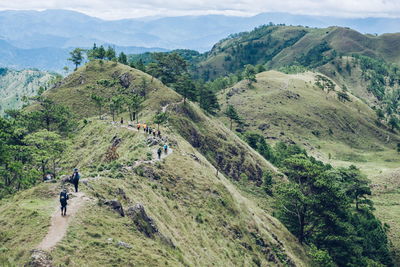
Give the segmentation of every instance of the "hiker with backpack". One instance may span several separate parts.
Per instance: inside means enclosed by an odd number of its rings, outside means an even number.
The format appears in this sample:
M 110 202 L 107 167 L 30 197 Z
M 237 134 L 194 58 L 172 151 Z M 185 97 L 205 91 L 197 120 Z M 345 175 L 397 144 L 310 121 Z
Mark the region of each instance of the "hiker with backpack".
M 160 146 L 157 151 L 159 161 L 161 158 L 161 156 L 162 150 Z
M 139 122 L 137 125 L 137 129 L 139 132 L 141 125 Z
M 164 148 L 163 146 L 165 154 L 169 153 L 168 152 L 168 145 L 166 144 L 164 144 Z
M 71 181 L 73 184 L 75 188 L 75 192 L 78 192 L 78 187 L 79 183 L 80 175 L 77 168 L 74 168 L 74 172 L 72 176 L 71 177 Z
M 61 211 L 61 215 L 64 216 L 66 216 L 67 206 L 67 201 L 69 198 L 69 196 L 66 189 L 65 188 L 61 191 L 60 196 Z

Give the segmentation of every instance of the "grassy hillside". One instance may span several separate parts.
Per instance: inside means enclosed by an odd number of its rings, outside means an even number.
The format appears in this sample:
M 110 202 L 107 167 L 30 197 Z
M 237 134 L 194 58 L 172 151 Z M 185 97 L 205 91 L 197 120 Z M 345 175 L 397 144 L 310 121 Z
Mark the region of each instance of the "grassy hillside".
M 350 96 L 350 101 L 340 102 L 336 93 L 343 91 L 337 84 L 334 91 L 328 92 L 316 86 L 316 80 L 317 74 L 310 72 L 300 74 L 290 75 L 274 71 L 270 71 L 257 74 L 257 83 L 254 84 L 254 88 L 249 88 L 245 80 L 226 90 L 221 96 L 221 103 L 234 105 L 237 109 L 239 114 L 244 118 L 244 122 L 250 129 L 262 132 L 270 140 L 282 140 L 288 142 L 294 142 L 305 146 L 310 149 L 315 150 L 320 147 L 334 157 L 340 158 L 341 148 L 336 151 L 328 144 L 333 144 L 338 147 L 347 146 L 353 149 L 363 151 L 381 151 L 389 148 L 394 150 L 396 143 L 399 139 L 398 135 L 379 127 L 375 124 L 376 116 L 374 111 L 367 105 L 355 97 Z M 388 135 L 391 141 L 386 143 Z
M 129 266 L 133 264 L 151 266 L 161 265 L 180 266 L 309 266 L 310 262 L 305 250 L 277 219 L 270 216 L 271 204 L 270 197 L 254 185 L 262 183 L 264 172 L 275 173 L 276 182 L 282 179 L 271 165 L 219 122 L 203 114 L 197 106 L 190 104 L 184 105 L 179 95 L 144 73 L 119 64 L 95 61 L 81 68 L 63 81 L 58 87 L 46 92 L 46 96 L 59 103 L 66 105 L 79 117 L 86 120 L 80 124 L 61 163 L 61 174 L 68 174 L 73 167 L 78 166 L 82 175 L 82 190 L 91 199 L 71 222 L 66 236 L 51 253 L 54 265 L 82 266 L 86 265 Z M 44 184 L 0 202 L 0 214 L 7 214 L 14 210 L 20 210 L 15 216 L 1 216 L 0 237 L 3 262 L 14 262 L 20 265 L 28 260 L 31 251 L 44 237 L 48 226 L 50 213 L 57 205 L 58 184 Z M 157 145 L 149 146 L 146 134 L 110 123 L 110 116 L 102 120 L 97 119 L 97 111 L 89 96 L 94 93 L 108 97 L 114 95 L 122 84 L 135 91 L 145 84 L 146 97 L 139 121 L 151 123 L 154 114 L 164 106 L 170 116 L 169 123 L 161 127 L 162 135 L 167 137 L 172 154 L 163 160 L 146 162 L 152 158 Z M 158 233 L 148 237 L 132 221 L 128 216 L 122 217 L 110 209 L 103 201 L 118 199 L 126 211 L 137 203 L 141 203 L 158 228 Z M 123 140 L 117 150 L 119 158 L 111 162 L 105 161 L 105 155 L 115 135 Z M 129 247 L 117 246 L 118 240 L 127 243 Z M 215 166 L 221 171 L 217 177 Z M 127 113 L 120 114 L 127 120 Z M 18 243 L 14 240 L 27 240 Z
M 398 215 L 398 204 L 399 194 L 396 179 L 400 162 L 400 157 L 395 147 L 400 141 L 399 133 L 390 131 L 386 126 L 376 124 L 376 113 L 365 103 L 356 97 L 349 94 L 351 102 L 347 101 L 343 102 L 338 100 L 337 92 L 341 92 L 342 88 L 335 84 L 335 91 L 321 90 L 316 84 L 318 73 L 308 72 L 290 75 L 275 71 L 267 71 L 257 75 L 257 81 L 251 89 L 246 80 L 239 83 L 221 93 L 220 98 L 224 110 L 228 104 L 233 105 L 243 120 L 243 125 L 245 130 L 258 132 L 266 138 L 268 143 L 273 144 L 279 141 L 287 143 L 295 143 L 306 149 L 310 154 L 323 161 L 336 166 L 348 166 L 353 164 L 360 168 L 371 179 L 373 187 L 373 194 L 372 198 L 376 203 L 376 214 L 391 227 L 390 234 L 396 253 L 399 254 Z M 228 125 L 228 119 L 221 113 L 221 119 Z M 354 93 L 366 91 L 357 91 L 355 87 Z
M 379 58 L 391 63 L 400 63 L 398 45 L 400 38 L 399 34 L 386 34 L 378 36 L 364 35 L 349 28 L 333 27 L 322 29 L 297 26 L 278 26 L 270 25 L 268 26 L 261 26 L 250 32 L 245 32 L 220 41 L 213 48 L 208 54 L 207 58 L 200 64 L 196 75 L 208 79 L 213 79 L 220 75 L 224 75 L 235 72 L 243 69 L 244 65 L 249 64 L 266 64 L 271 68 L 277 68 L 288 65 L 299 64 L 311 67 L 322 65 L 330 60 L 340 54 L 348 55 L 355 54 L 359 54 L 375 58 Z
M 49 87 L 49 83 L 50 83 L 55 79 L 55 75 L 46 72 L 35 70 L 27 70 L 17 71 L 5 68 L 0 68 L 0 114 L 3 114 L 5 110 L 12 109 L 16 109 L 21 108 L 24 103 L 22 98 L 27 97 L 36 96 L 40 87 L 45 88 Z

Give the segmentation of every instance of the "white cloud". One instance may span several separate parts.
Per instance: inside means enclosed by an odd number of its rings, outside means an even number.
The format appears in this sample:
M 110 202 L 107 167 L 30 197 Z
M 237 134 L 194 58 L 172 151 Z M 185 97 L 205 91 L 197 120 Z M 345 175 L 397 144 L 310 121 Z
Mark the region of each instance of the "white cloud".
M 287 12 L 297 14 L 328 15 L 342 17 L 365 17 L 369 16 L 376 17 L 400 17 L 400 0 L 280 0 L 181 0 L 112 0 L 45 0 L 37 1 L 15 0 L 11 1 L 7 0 L 0 0 L 0 9 L 33 9 L 37 10 L 50 9 L 70 9 L 106 19 L 113 19 L 128 18 L 148 16 L 170 16 L 189 15 L 212 14 L 241 15 L 251 15 L 263 12 Z

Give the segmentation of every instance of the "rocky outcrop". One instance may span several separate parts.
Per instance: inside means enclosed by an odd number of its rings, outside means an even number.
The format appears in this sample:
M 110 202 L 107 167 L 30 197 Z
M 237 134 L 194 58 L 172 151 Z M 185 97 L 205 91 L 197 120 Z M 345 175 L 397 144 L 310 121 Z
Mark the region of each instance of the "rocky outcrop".
M 125 215 L 122 205 L 119 201 L 115 200 L 108 200 L 103 203 L 108 206 L 113 210 L 123 217 L 125 216 Z
M 119 81 L 122 87 L 123 86 L 124 88 L 128 88 L 130 86 L 131 82 L 133 79 L 132 75 L 128 73 L 126 73 L 122 74 L 119 78 Z
M 110 146 L 105 154 L 105 160 L 106 162 L 110 162 L 119 158 L 119 154 L 117 153 L 117 149 L 120 144 L 122 141 L 122 139 L 115 135 L 111 141 L 111 146 Z
M 118 241 L 116 244 L 117 247 L 122 247 L 130 249 L 133 247 L 131 245 L 122 241 Z
M 158 229 L 153 219 L 147 215 L 147 214 L 143 205 L 139 203 L 138 202 L 135 206 L 131 207 L 129 207 L 126 213 L 132 220 L 132 221 L 139 231 L 146 235 L 148 237 L 152 238 L 158 233 Z
M 160 175 L 155 172 L 153 168 L 150 167 L 145 165 L 142 165 L 134 169 L 135 173 L 143 177 L 145 177 L 154 180 L 158 180 L 161 178 Z
M 165 236 L 161 233 L 159 231 L 153 219 L 147 215 L 147 214 L 143 205 L 139 203 L 138 202 L 135 206 L 131 207 L 129 207 L 126 213 L 128 217 L 129 217 L 133 220 L 132 221 L 138 230 L 146 236 L 150 238 L 153 238 L 158 237 L 161 242 L 173 248 L 177 248 L 176 247 L 170 238 Z
M 32 253 L 30 261 L 26 264 L 25 263 L 24 267 L 53 267 L 51 255 L 47 252 L 42 250 L 38 250 L 36 249 L 32 251 Z

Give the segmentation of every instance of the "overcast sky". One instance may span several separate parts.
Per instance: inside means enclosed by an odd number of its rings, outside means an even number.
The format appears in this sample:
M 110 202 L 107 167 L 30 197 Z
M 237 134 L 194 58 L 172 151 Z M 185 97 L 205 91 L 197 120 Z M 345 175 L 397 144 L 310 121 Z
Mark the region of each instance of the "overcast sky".
M 0 0 L 0 10 L 11 9 L 17 10 L 26 9 L 42 10 L 47 9 L 66 9 L 78 11 L 94 16 L 106 19 L 114 19 L 129 18 L 149 16 L 174 16 L 185 15 L 218 14 L 235 15 L 248 16 L 263 12 L 287 12 L 296 14 L 325 15 L 344 17 L 400 17 L 400 0 L 163 0 L 51 0 Z

